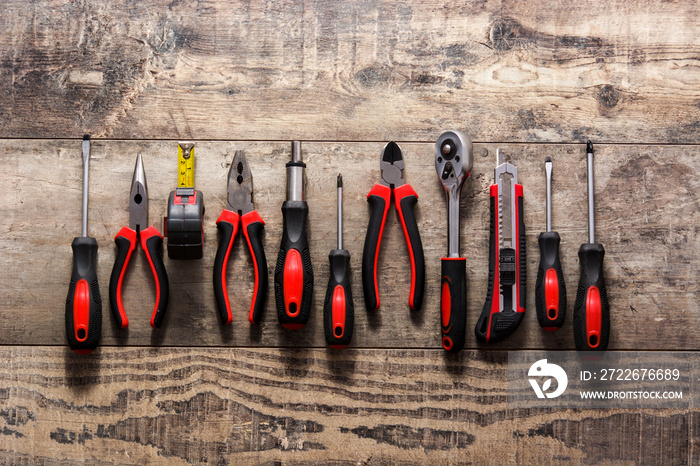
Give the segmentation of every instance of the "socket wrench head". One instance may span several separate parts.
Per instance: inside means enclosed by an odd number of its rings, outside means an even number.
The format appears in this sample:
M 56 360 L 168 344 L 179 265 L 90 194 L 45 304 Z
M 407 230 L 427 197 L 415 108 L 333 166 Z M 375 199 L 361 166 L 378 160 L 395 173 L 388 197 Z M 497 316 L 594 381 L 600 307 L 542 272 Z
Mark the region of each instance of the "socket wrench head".
M 471 140 L 461 132 L 457 131 L 446 131 L 440 135 L 436 143 L 435 150 L 435 163 L 436 171 L 443 185 L 448 192 L 455 189 L 459 192 L 463 184 L 469 175 L 473 164 L 473 150 Z
M 435 165 L 437 174 L 445 189 L 448 203 L 448 257 L 459 257 L 459 207 L 462 188 L 471 171 L 473 163 L 473 151 L 471 139 L 459 131 L 448 131 L 441 134 L 436 143 L 435 150 Z

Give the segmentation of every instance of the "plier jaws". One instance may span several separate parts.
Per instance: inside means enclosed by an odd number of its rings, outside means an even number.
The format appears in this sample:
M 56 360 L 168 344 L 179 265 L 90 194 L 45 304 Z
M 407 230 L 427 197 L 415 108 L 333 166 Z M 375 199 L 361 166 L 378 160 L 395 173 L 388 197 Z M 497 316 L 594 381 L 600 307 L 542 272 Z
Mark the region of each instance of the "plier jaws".
M 392 141 L 386 144 L 381 153 L 380 158 L 381 179 L 380 184 L 393 188 L 401 186 L 404 184 L 403 174 L 404 166 L 403 154 L 399 145 Z
M 243 150 L 237 150 L 235 154 L 228 173 L 227 194 L 227 209 L 231 211 L 239 213 L 239 215 L 243 215 L 254 210 L 253 197 L 253 186 L 252 175 Z
M 148 192 L 146 178 L 142 160 L 142 155 L 139 153 L 136 160 L 130 193 L 129 212 L 129 227 L 138 233 L 144 230 L 148 227 Z

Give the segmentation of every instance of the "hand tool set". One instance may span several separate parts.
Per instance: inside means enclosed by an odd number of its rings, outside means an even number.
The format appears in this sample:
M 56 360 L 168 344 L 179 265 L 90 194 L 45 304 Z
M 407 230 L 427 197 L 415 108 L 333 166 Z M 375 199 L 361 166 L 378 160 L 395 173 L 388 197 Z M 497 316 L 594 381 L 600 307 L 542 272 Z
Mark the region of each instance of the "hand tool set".
M 442 134 L 438 139 L 435 146 L 435 165 L 438 176 L 444 186 L 448 204 L 448 251 L 447 256 L 441 259 L 442 272 L 441 285 L 441 310 L 442 344 L 445 350 L 455 352 L 461 350 L 465 343 L 466 321 L 466 258 L 460 256 L 460 206 L 461 190 L 472 169 L 473 160 L 472 141 L 462 133 L 457 131 L 449 131 Z
M 417 202 L 418 196 L 410 184 L 405 184 L 403 176 L 404 165 L 403 154 L 399 146 L 394 142 L 388 142 L 380 154 L 381 181 L 371 189 L 367 197 L 371 212 L 364 245 L 362 264 L 362 279 L 366 309 L 375 312 L 380 306 L 377 275 L 377 265 L 384 227 L 393 192 L 396 210 L 405 236 L 411 268 L 411 282 L 408 307 L 414 311 L 420 310 L 423 301 L 425 281 L 425 266 L 422 243 L 417 225 L 414 209 Z
M 85 135 L 82 144 L 83 171 L 82 208 L 82 229 L 81 236 L 74 238 L 72 243 L 73 257 L 72 271 L 68 294 L 66 300 L 66 335 L 70 348 L 77 353 L 84 354 L 90 354 L 97 346 L 101 337 L 102 315 L 102 302 L 97 277 L 97 251 L 98 247 L 96 239 L 88 236 L 88 181 L 90 150 L 90 137 Z
M 152 327 L 157 328 L 161 326 L 168 305 L 169 293 L 169 286 L 168 277 L 162 259 L 162 250 L 163 238 L 154 226 L 148 226 L 148 194 L 145 171 L 143 165 L 141 154 L 137 154 L 130 193 L 129 210 L 129 225 L 122 228 L 116 235 L 114 240 L 117 246 L 117 254 L 110 279 L 109 290 L 110 304 L 113 315 L 119 328 L 124 329 L 128 327 L 128 319 L 124 310 L 122 289 L 124 278 L 132 253 L 137 247 L 139 240 L 151 270 L 155 283 L 156 299 L 150 323 Z
M 227 192 L 227 203 L 216 223 L 221 235 L 214 263 L 213 282 L 217 308 L 223 324 L 230 324 L 232 320 L 232 314 L 227 290 L 226 277 L 227 264 L 232 247 L 240 225 L 253 261 L 254 273 L 254 289 L 249 315 L 249 323 L 254 324 L 260 323 L 267 295 L 268 285 L 268 269 L 262 239 L 262 235 L 264 228 L 264 222 L 254 207 L 253 198 L 253 184 L 252 175 L 243 151 L 238 149 L 235 153 L 228 175 Z
M 513 333 L 523 320 L 526 300 L 526 245 L 523 209 L 523 186 L 518 183 L 517 167 L 499 151 L 490 194 L 490 227 L 488 289 L 485 304 L 474 329 L 477 340 L 483 343 L 499 342 Z M 406 242 L 411 269 L 409 308 L 418 312 L 422 305 L 425 281 L 425 262 L 415 212 L 418 197 L 411 185 L 404 182 L 404 154 L 396 142 L 388 142 L 380 153 L 380 180 L 367 195 L 370 211 L 362 258 L 362 282 L 366 309 L 372 313 L 380 308 L 377 273 L 382 236 L 393 193 L 394 203 Z M 441 259 L 440 310 L 442 345 L 446 351 L 457 352 L 465 345 L 467 313 L 466 258 L 460 255 L 460 202 L 462 189 L 473 168 L 472 141 L 460 131 L 442 132 L 435 144 L 435 168 L 447 198 L 447 255 Z M 215 223 L 221 234 L 214 262 L 213 281 L 217 310 L 224 325 L 233 322 L 226 277 L 229 257 L 240 227 L 253 261 L 254 287 L 248 318 L 252 325 L 262 322 L 268 288 L 268 267 L 262 239 L 265 223 L 253 203 L 253 178 L 244 151 L 237 150 L 227 173 L 227 204 Z M 282 206 L 283 226 L 282 239 L 274 273 L 275 298 L 279 322 L 285 329 L 299 329 L 309 321 L 313 288 L 313 271 L 307 234 L 308 206 L 304 194 L 305 172 L 300 142 L 293 141 L 291 160 L 286 165 L 286 200 Z M 132 181 L 129 204 L 129 223 L 115 235 L 116 256 L 109 283 L 110 308 L 119 328 L 128 328 L 122 289 L 130 258 L 140 242 L 155 282 L 156 296 L 150 323 L 155 329 L 161 326 L 169 301 L 169 283 L 162 255 L 163 238 L 154 226 L 148 226 L 148 192 L 142 154 L 137 155 Z M 88 177 L 90 138 L 85 136 L 82 143 L 83 163 L 82 235 L 73 240 L 73 265 L 66 305 L 66 336 L 71 349 L 82 354 L 93 352 L 101 337 L 102 305 L 97 277 L 97 241 L 87 235 Z M 579 248 L 580 277 L 574 309 L 575 348 L 586 351 L 604 351 L 608 346 L 610 329 L 609 308 L 603 270 L 604 247 L 595 241 L 594 216 L 593 145 L 587 141 L 588 222 L 590 240 Z M 170 259 L 194 259 L 203 257 L 203 193 L 194 189 L 194 143 L 178 143 L 179 187 L 170 193 L 165 223 L 168 236 L 168 254 Z M 343 246 L 343 181 L 340 173 L 337 178 L 337 248 L 329 252 L 329 279 L 323 306 L 324 334 L 331 348 L 345 348 L 351 340 L 354 327 L 354 308 L 351 285 L 350 253 Z M 546 156 L 546 231 L 539 235 L 540 261 L 535 289 L 537 319 L 543 330 L 554 331 L 562 327 L 566 314 L 566 289 L 559 255 L 560 235 L 551 228 L 552 159 Z
M 500 341 L 512 334 L 520 325 L 525 311 L 526 295 L 526 242 L 523 212 L 523 186 L 517 183 L 517 168 L 509 162 L 497 151 L 497 166 L 494 173 L 495 182 L 490 189 L 490 222 L 489 267 L 487 295 L 483 310 L 476 324 L 475 333 L 478 340 L 483 343 L 490 343 Z
M 202 192 L 194 189 L 195 146 L 194 142 L 179 142 L 178 147 L 178 187 L 169 196 L 167 215 L 165 222 L 165 235 L 168 239 L 167 243 L 168 255 L 170 259 L 186 260 L 193 259 L 201 259 L 203 255 L 203 216 L 205 211 Z
M 350 255 L 348 251 L 343 248 L 343 229 L 342 192 L 343 186 L 341 173 L 337 179 L 337 249 L 332 250 L 329 254 L 330 270 L 329 280 L 323 309 L 325 338 L 329 346 L 335 349 L 340 349 L 346 347 L 350 341 L 352 336 L 354 323 L 354 307 L 351 288 Z
M 300 141 L 293 141 L 292 146 L 292 154 L 291 161 L 286 164 L 287 178 L 287 200 L 282 204 L 283 222 L 283 234 L 274 274 L 276 304 L 279 322 L 285 329 L 294 330 L 302 328 L 309 319 L 313 289 L 313 271 L 306 229 L 309 208 L 304 196 L 304 175 L 306 166 L 302 161 Z

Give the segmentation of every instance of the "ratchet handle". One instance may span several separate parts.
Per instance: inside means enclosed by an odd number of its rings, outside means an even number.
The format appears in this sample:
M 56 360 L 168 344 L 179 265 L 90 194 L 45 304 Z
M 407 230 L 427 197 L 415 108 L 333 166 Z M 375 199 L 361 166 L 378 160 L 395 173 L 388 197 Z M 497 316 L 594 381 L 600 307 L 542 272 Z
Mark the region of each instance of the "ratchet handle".
M 538 238 L 540 253 L 540 261 L 536 283 L 535 294 L 535 302 L 538 322 L 543 329 L 549 331 L 555 331 L 562 327 L 565 319 L 567 302 L 565 284 L 559 255 L 560 235 L 556 232 L 542 232 Z
M 102 316 L 102 302 L 97 277 L 97 252 L 98 246 L 95 238 L 89 237 L 77 237 L 72 241 L 73 259 L 72 273 L 66 303 L 66 334 L 69 346 L 75 352 L 81 354 L 89 354 L 96 348 L 101 338 Z
M 442 345 L 445 350 L 451 352 L 459 352 L 463 347 L 465 342 L 466 324 L 466 258 L 441 258 L 442 273 L 441 284 L 441 319 Z
M 603 261 L 605 253 L 603 245 L 595 243 L 583 243 L 579 249 L 580 269 L 580 277 L 574 309 L 574 332 L 576 348 L 581 351 L 606 351 L 609 340 L 610 326 L 609 305 L 603 271 Z
M 313 273 L 306 228 L 309 207 L 305 201 L 285 201 L 282 206 L 283 220 L 283 235 L 274 274 L 276 304 L 279 322 L 284 328 L 293 330 L 302 328 L 309 320 L 313 290 Z
M 409 184 L 405 184 L 394 189 L 395 206 L 402 226 L 407 246 L 411 268 L 411 284 L 409 298 L 409 308 L 414 311 L 418 311 L 421 309 L 424 296 L 425 280 L 425 267 L 424 254 L 420 235 L 417 224 L 415 213 L 415 207 L 417 203 L 418 197 L 413 188 Z
M 341 349 L 348 345 L 352 337 L 354 322 L 354 307 L 350 279 L 350 253 L 346 250 L 332 250 L 329 255 L 330 269 L 330 275 L 323 308 L 325 337 L 330 348 Z
M 390 206 L 391 190 L 389 187 L 376 183 L 366 198 L 370 206 L 370 217 L 364 244 L 362 262 L 362 280 L 365 304 L 367 311 L 377 311 L 380 305 L 378 292 L 377 265 L 384 227 L 388 211 Z

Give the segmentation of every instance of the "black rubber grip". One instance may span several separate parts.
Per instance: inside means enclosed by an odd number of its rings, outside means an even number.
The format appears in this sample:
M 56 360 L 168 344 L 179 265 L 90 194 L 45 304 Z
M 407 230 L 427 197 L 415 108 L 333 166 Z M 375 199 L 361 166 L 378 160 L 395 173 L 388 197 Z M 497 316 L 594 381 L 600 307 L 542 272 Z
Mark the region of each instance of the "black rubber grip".
M 120 304 L 117 297 L 120 285 L 120 279 L 124 270 L 127 266 L 127 258 L 132 245 L 130 240 L 123 236 L 118 236 L 114 239 L 117 246 L 117 253 L 110 278 L 109 289 L 109 296 L 111 312 L 119 328 L 125 328 L 129 320 L 122 316 L 122 312 L 120 312 Z
M 251 256 L 257 267 L 253 268 L 258 271 L 254 281 L 257 285 L 252 298 L 251 309 L 249 317 L 251 323 L 259 324 L 262 319 L 267 296 L 268 284 L 268 266 L 263 246 L 262 237 L 264 225 L 261 221 L 255 221 L 247 226 L 247 233 L 248 245 Z
M 581 351 L 606 351 L 609 342 L 610 326 L 609 307 L 603 269 L 603 262 L 605 251 L 601 244 L 593 243 L 583 243 L 579 249 L 580 271 L 580 277 L 574 309 L 574 332 L 576 348 Z M 600 318 L 600 326 L 594 321 Z M 589 329 L 589 323 L 592 330 L 599 329 L 592 333 Z M 599 317 L 594 316 L 599 312 Z
M 213 281 L 215 298 L 218 312 L 223 324 L 227 324 L 231 322 L 230 309 L 230 305 L 224 291 L 224 278 L 226 275 L 226 270 L 224 270 L 224 264 L 230 251 L 234 237 L 234 225 L 227 221 L 220 219 L 217 224 L 217 228 L 222 234 L 219 241 L 215 258 L 213 272 Z
M 425 263 L 422 242 L 418 228 L 414 209 L 417 202 L 417 196 L 413 195 L 404 196 L 400 201 L 401 210 L 399 210 L 403 215 L 402 223 L 405 225 L 407 237 L 406 240 L 412 252 L 412 280 L 413 286 L 410 291 L 409 306 L 411 310 L 418 311 L 421 309 L 424 297 L 425 281 Z
M 370 194 L 367 199 L 370 206 L 370 217 L 368 225 L 364 244 L 362 262 L 362 280 L 365 304 L 367 311 L 376 311 L 379 306 L 379 300 L 377 292 L 378 287 L 376 266 L 378 250 L 381 243 L 384 223 L 385 223 L 388 200 L 377 195 Z
M 160 285 L 156 299 L 158 304 L 153 313 L 151 320 L 152 326 L 156 328 L 160 328 L 166 312 L 169 300 L 169 282 L 165 267 L 162 259 L 163 241 L 161 237 L 156 235 L 151 237 L 146 240 L 146 253 L 151 258 L 153 265 L 154 278 L 157 279 Z
M 565 320 L 567 304 L 566 289 L 559 255 L 560 237 L 557 232 L 544 232 L 539 235 L 538 240 L 540 252 L 540 261 L 536 283 L 535 294 L 535 302 L 538 321 L 541 327 L 550 330 L 561 328 Z M 548 303 L 547 297 L 551 298 Z
M 467 297 L 466 282 L 466 258 L 442 258 L 441 265 L 442 272 L 441 285 L 441 316 L 442 344 L 444 349 L 451 352 L 458 352 L 464 347 L 466 328 L 466 302 Z
M 495 220 L 495 197 L 490 196 L 490 218 L 489 251 L 489 267 L 487 287 L 487 293 L 485 303 L 481 314 L 475 325 L 475 335 L 478 341 L 483 342 L 487 342 L 487 335 L 489 322 L 494 294 L 496 259 L 496 254 L 497 248 L 495 242 L 496 241 L 495 230 L 496 221 Z
M 351 287 L 350 256 L 348 250 L 332 250 L 329 255 L 330 275 L 323 309 L 324 315 L 324 328 L 326 341 L 331 347 L 342 348 L 348 345 L 352 337 L 354 322 L 354 306 Z
M 313 290 L 313 272 L 309 249 L 306 227 L 308 214 L 308 204 L 304 201 L 285 201 L 282 206 L 283 220 L 283 234 L 274 277 L 276 304 L 279 322 L 287 329 L 298 329 L 305 325 L 309 320 Z M 297 276 L 285 276 L 287 270 L 297 270 Z M 293 292 L 285 293 L 285 282 Z
M 77 237 L 72 241 L 73 259 L 72 273 L 66 303 L 66 334 L 69 346 L 74 351 L 84 354 L 92 352 L 98 345 L 101 337 L 102 321 L 102 302 L 97 277 L 97 254 L 98 246 L 94 237 Z

